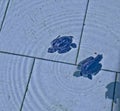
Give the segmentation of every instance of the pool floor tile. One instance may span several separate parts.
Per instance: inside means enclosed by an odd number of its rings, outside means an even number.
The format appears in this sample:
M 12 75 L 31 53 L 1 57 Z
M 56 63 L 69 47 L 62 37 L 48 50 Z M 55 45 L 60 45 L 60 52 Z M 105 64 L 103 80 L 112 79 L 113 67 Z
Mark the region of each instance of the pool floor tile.
M 112 70 L 118 72 L 120 72 L 120 66 L 119 68 L 120 62 L 120 30 L 119 32 L 120 27 L 120 23 L 118 18 L 120 18 L 120 13 L 119 15 L 120 9 L 120 1 L 118 0 L 116 2 L 113 0 L 91 0 L 89 4 L 84 30 L 81 42 L 80 50 L 77 63 L 83 59 L 92 55 L 94 56 L 96 55 L 95 53 L 99 54 L 103 54 L 103 61 L 102 61 L 104 70 L 105 69 Z
M 0 0 L 0 86 L 0 111 L 119 111 L 120 109 L 120 59 L 120 21 L 120 1 L 110 0 Z M 77 77 L 73 76 L 77 69 L 77 64 L 84 59 L 90 56 L 97 56 L 97 54 L 103 54 L 102 65 L 102 70 L 97 75 L 93 76 L 93 80 L 83 77 Z M 60 36 L 73 36 L 73 43 L 77 43 L 77 48 L 72 48 L 68 53 L 58 54 L 58 52 L 52 53 L 48 53 L 48 48 L 51 47 L 51 41 Z
M 28 79 L 31 69 L 33 61 L 33 60 L 28 58 L 15 56 L 3 54 L 0 54 L 0 111 L 19 111 L 20 109 L 23 98 L 25 91 L 28 80 Z
M 74 42 L 78 45 L 80 38 L 81 31 L 87 3 L 87 0 L 71 0 L 71 2 L 68 1 L 70 0 L 41 0 L 37 1 L 29 0 L 15 0 L 13 1 L 11 0 L 9 7 L 9 9 L 4 22 L 1 34 L 0 35 L 0 51 L 3 51 L 32 56 L 37 57 L 53 60 L 67 62 L 71 63 L 75 63 L 76 56 L 77 52 L 77 48 L 71 49 L 68 53 L 60 54 L 56 53 L 58 52 L 52 53 L 48 53 L 48 49 L 50 46 L 51 41 L 55 39 L 58 35 L 64 36 L 65 35 L 70 36 L 68 35 L 74 36 L 73 41 Z
M 105 97 L 110 95 L 105 94 L 109 94 L 113 95 L 114 87 L 112 87 L 112 91 L 108 93 L 106 92 L 107 90 L 106 86 L 112 82 L 114 82 L 116 74 L 112 72 L 100 71 L 97 75 L 93 77 L 93 80 L 89 80 L 88 78 L 79 77 L 77 78 L 73 75 L 76 70 L 76 66 L 63 64 L 59 63 L 51 62 L 40 60 L 36 60 L 31 78 L 26 96 L 23 107 L 22 111 L 31 111 L 35 110 L 36 111 L 110 111 L 111 109 L 112 103 L 112 99 L 109 99 L 105 98 Z

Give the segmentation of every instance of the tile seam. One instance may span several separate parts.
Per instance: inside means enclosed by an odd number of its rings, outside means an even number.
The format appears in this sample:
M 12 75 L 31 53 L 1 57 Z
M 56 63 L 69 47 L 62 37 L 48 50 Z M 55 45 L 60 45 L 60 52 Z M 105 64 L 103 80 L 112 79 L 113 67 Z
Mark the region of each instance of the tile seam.
M 47 61 L 52 62 L 64 64 L 76 66 L 79 66 L 77 64 L 69 63 L 61 61 L 57 61 L 43 58 L 37 57 L 26 55 L 13 53 L 10 52 L 0 51 L 1 54 L 6 54 L 10 55 L 23 57 L 30 58 L 34 59 L 35 57 L 35 59 Z M 108 69 L 101 69 L 104 71 L 118 73 L 120 73 L 119 71 L 116 71 Z
M 8 0 L 8 3 L 7 3 L 5 11 L 3 16 L 2 21 L 0 25 L 0 32 L 1 32 L 3 25 L 4 22 L 8 11 L 9 3 L 10 5 L 10 0 Z
M 76 54 L 75 64 L 77 64 L 79 54 L 80 50 L 80 47 L 81 43 L 84 30 L 85 23 L 87 15 L 88 8 L 89 4 L 89 0 L 88 0 L 86 6 L 85 13 L 84 17 L 81 31 L 80 38 L 78 46 L 77 55 Z
M 20 108 L 20 111 L 22 111 L 22 110 L 24 103 L 25 99 L 28 89 L 31 78 L 34 67 L 35 63 L 35 59 L 34 57 L 33 61 L 30 73 L 28 79 L 27 83 L 23 97 Z

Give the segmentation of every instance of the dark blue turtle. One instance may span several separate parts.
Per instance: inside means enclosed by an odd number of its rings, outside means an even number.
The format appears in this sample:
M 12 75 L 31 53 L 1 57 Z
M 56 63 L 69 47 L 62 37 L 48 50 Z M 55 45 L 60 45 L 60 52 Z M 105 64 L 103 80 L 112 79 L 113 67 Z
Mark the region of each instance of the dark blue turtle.
M 102 60 L 103 56 L 101 55 L 97 55 L 95 58 L 91 56 L 87 58 L 79 63 L 77 69 L 79 70 L 75 72 L 74 75 L 74 76 L 78 77 L 82 76 L 85 77 L 89 77 L 87 78 L 92 79 L 92 75 L 96 75 L 101 69 L 102 68 L 102 64 L 98 62 L 100 62 Z
M 58 51 L 59 54 L 65 53 L 71 50 L 71 48 L 75 48 L 78 46 L 74 43 L 72 43 L 73 39 L 72 41 L 73 37 L 74 36 L 62 36 L 61 38 L 60 34 L 58 37 L 51 42 L 51 46 L 52 47 L 48 48 L 48 52 L 50 53 L 54 53 L 54 52 Z

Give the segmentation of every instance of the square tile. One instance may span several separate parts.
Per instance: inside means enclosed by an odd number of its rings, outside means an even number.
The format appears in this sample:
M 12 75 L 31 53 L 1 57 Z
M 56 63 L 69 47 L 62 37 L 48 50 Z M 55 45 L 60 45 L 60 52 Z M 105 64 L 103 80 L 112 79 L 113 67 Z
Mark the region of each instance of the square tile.
M 115 81 L 115 73 L 111 72 L 102 71 L 93 78 L 93 80 L 89 80 L 88 78 L 79 77 L 77 78 L 73 75 L 76 70 L 76 66 L 63 64 L 59 63 L 44 61 L 40 60 L 36 60 L 31 79 L 26 96 L 23 107 L 23 111 L 34 111 L 32 110 L 39 111 L 109 111 L 111 110 L 112 100 L 110 99 L 105 99 L 105 95 L 107 90 L 106 87 L 110 83 Z M 111 93 L 113 94 L 114 86 Z
M 59 35 L 63 36 L 65 35 L 69 35 L 74 36 L 73 41 L 74 42 L 78 45 L 80 39 L 80 35 L 81 31 L 86 8 L 87 0 L 70 0 L 72 1 L 66 0 L 15 0 L 13 1 L 11 0 L 7 16 L 6 16 L 0 37 L 0 50 L 3 51 L 33 56 L 47 59 L 66 62 L 73 63 L 75 62 L 75 60 L 77 52 L 77 48 L 73 49 L 71 49 L 68 53 L 60 54 L 56 53 L 52 53 L 52 54 L 47 52 L 49 47 L 50 47 L 50 42 L 54 39 Z
M 119 11 L 120 13 L 120 1 L 118 0 L 116 2 L 113 0 L 91 0 L 89 4 L 87 16 L 83 35 L 80 50 L 79 57 L 77 63 L 86 57 L 87 57 L 91 55 L 94 55 L 94 53 L 103 54 L 104 58 L 102 62 L 103 64 L 103 68 L 106 69 L 115 71 L 120 72 L 120 67 L 119 69 L 120 61 L 120 32 L 119 30 L 120 26 L 120 22 L 119 20 L 120 16 Z
M 5 11 L 7 7 L 7 5 L 9 1 L 10 0 L 0 0 L 0 31 L 1 29 L 2 25 L 1 27 L 4 16 L 5 12 Z
M 32 59 L 28 59 L 24 57 L 12 56 L 13 55 L 0 54 L 0 111 L 19 111 L 21 105 L 21 101 L 22 102 L 26 87 L 28 80 L 28 79 L 31 69 L 33 61 Z

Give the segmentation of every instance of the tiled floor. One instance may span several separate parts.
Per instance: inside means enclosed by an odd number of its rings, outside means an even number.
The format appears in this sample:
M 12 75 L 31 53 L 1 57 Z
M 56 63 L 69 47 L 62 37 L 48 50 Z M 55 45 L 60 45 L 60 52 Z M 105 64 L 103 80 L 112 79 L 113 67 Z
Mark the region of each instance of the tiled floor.
M 4 54 L 0 54 L 0 111 L 19 111 L 21 105 L 22 99 L 23 101 L 23 96 L 25 92 L 26 87 L 27 85 L 30 72 L 31 67 L 32 69 L 33 59 L 24 57 L 9 55 Z
M 119 26 L 120 28 L 120 23 L 118 18 L 120 18 L 119 14 L 120 10 L 120 1 L 118 0 L 115 3 L 114 0 L 90 0 L 89 7 L 85 24 L 84 32 L 82 37 L 80 50 L 79 57 L 79 61 L 88 56 L 89 55 L 87 54 L 92 55 L 95 53 L 93 52 L 102 53 L 104 57 L 103 66 L 104 69 L 109 69 L 115 71 L 120 72 L 120 36 Z M 112 59 L 112 63 L 111 61 Z
M 119 14 L 120 10 L 120 0 L 113 1 L 115 0 L 1 0 L 0 3 L 0 111 L 120 111 L 120 96 L 119 92 L 120 88 L 120 33 L 120 24 L 119 20 L 120 16 Z M 81 77 L 77 78 L 73 76 L 76 69 L 78 63 L 85 58 L 92 55 L 95 56 L 100 53 L 103 54 L 102 66 L 103 64 L 102 70 L 91 80 Z M 52 53 L 53 54 L 46 52 L 50 46 L 50 42 L 59 35 L 70 35 L 74 36 L 73 41 L 77 44 L 77 48 L 72 49 L 68 52 L 64 54 Z

